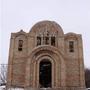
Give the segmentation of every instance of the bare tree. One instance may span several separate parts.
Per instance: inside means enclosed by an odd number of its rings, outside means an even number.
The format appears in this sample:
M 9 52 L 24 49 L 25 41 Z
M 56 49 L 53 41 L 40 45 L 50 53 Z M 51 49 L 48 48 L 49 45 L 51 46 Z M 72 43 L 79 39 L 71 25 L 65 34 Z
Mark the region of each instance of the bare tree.
M 6 82 L 7 70 L 7 65 L 3 64 L 1 64 L 0 67 L 0 86 L 5 85 L 6 85 L 6 84 L 7 80 Z

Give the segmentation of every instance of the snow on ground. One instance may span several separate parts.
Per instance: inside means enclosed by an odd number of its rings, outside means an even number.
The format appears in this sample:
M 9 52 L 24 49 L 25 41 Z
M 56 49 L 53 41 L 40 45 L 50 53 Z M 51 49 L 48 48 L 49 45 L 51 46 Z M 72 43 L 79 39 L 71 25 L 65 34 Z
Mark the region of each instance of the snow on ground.
M 11 89 L 7 89 L 10 90 L 25 90 L 21 88 L 9 88 Z
M 9 88 L 11 89 L 7 89 L 10 90 L 25 90 L 21 88 Z M 5 87 L 6 86 L 0 86 L 0 90 L 6 90 Z
M 0 86 L 0 90 L 5 90 L 5 86 Z
M 8 89 L 8 90 L 24 90 L 23 88 L 10 88 L 10 89 Z M 0 86 L 0 90 L 7 90 L 5 89 L 5 86 Z M 90 90 L 90 88 L 88 88 L 84 90 Z M 35 89 L 32 89 L 32 90 L 35 90 Z M 46 89 L 43 89 L 43 90 L 46 90 Z M 26 90 L 26 89 L 25 89 Z M 38 89 L 37 89 L 38 90 Z M 48 89 L 47 89 L 48 90 Z M 82 90 L 83 90 L 83 89 Z

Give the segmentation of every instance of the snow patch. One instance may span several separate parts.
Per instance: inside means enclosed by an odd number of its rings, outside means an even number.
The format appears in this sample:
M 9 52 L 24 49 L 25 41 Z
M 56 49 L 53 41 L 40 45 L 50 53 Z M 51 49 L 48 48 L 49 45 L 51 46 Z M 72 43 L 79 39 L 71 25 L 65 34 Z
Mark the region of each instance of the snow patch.
M 7 89 L 10 90 L 25 90 L 21 88 L 9 88 L 11 89 Z M 0 86 L 0 90 L 6 90 L 5 86 Z

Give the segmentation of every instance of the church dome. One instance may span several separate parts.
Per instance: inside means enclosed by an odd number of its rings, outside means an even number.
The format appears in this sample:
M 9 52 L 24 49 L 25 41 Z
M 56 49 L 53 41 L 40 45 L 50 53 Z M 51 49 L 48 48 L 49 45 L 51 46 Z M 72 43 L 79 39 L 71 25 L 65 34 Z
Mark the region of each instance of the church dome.
M 41 21 L 37 23 L 31 28 L 30 33 L 33 33 L 38 34 L 39 33 L 40 34 L 48 32 L 53 35 L 54 34 L 58 34 L 59 36 L 63 36 L 64 33 L 63 32 L 62 27 L 61 29 L 60 25 L 53 21 L 49 21 L 47 20 L 45 21 Z

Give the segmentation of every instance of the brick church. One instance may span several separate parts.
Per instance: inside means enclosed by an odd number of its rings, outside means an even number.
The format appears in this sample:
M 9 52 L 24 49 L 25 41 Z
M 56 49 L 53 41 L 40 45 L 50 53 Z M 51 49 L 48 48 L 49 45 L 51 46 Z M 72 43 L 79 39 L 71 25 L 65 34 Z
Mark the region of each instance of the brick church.
M 19 87 L 42 88 L 64 88 L 62 89 L 64 90 L 69 90 L 65 88 L 71 88 L 70 90 L 74 90 L 73 88 L 85 88 L 84 68 L 83 55 L 82 37 L 80 34 L 72 33 L 66 33 L 65 35 L 60 25 L 53 21 L 42 21 L 35 24 L 28 33 L 27 33 L 22 30 L 18 32 L 14 33 L 11 33 L 10 45 L 9 54 L 8 68 L 7 83 L 7 87 Z M 63 90 L 61 89 L 59 89 L 59 90 Z

